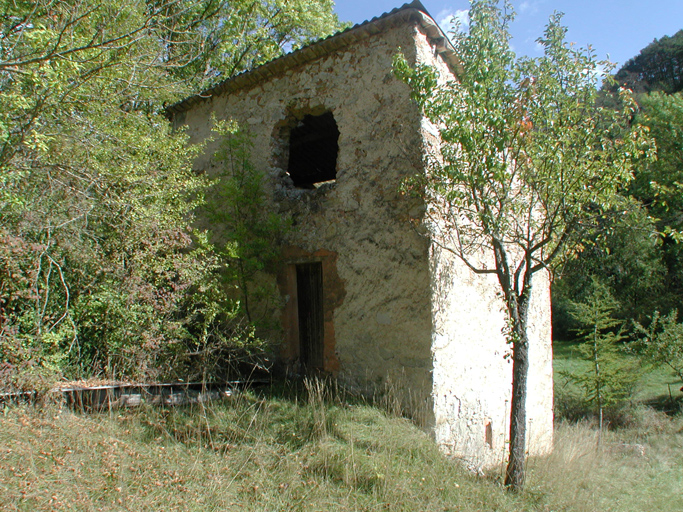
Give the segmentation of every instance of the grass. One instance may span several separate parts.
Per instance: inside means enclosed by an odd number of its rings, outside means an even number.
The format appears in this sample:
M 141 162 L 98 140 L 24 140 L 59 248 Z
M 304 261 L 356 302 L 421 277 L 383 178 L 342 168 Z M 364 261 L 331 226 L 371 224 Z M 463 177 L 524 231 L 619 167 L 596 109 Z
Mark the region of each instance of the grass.
M 474 476 L 442 455 L 428 436 L 408 421 L 363 402 L 346 397 L 315 380 L 302 389 L 282 388 L 247 392 L 222 402 L 183 408 L 142 408 L 90 415 L 77 414 L 53 405 L 41 409 L 15 406 L 0 414 L 0 500 L 3 510 L 127 510 L 363 511 L 599 511 L 683 510 L 683 417 L 671 417 L 647 407 L 634 408 L 629 426 L 605 433 L 599 448 L 594 428 L 588 422 L 557 424 L 555 452 L 550 456 L 529 461 L 527 490 L 517 495 L 503 491 L 495 469 L 485 478 Z
M 644 368 L 633 392 L 632 401 L 636 403 L 646 403 L 656 408 L 673 412 L 678 412 L 683 404 L 683 394 L 680 389 L 683 384 L 672 371 L 663 367 L 658 368 Z M 556 401 L 560 404 L 571 407 L 577 402 L 577 398 L 580 394 L 579 388 L 570 380 L 562 372 L 578 373 L 590 367 L 591 363 L 580 358 L 577 351 L 578 343 L 563 341 L 553 343 L 553 359 Z M 565 415 L 565 411 L 560 411 L 561 415 Z M 626 354 L 624 358 L 630 358 Z
M 207 408 L 150 409 L 128 410 L 110 414 L 82 415 L 51 407 L 40 412 L 31 408 L 14 408 L 6 411 L 0 423 L 0 501 L 7 510 L 308 510 L 510 510 L 522 505 L 520 498 L 506 495 L 495 482 L 478 479 L 443 457 L 428 436 L 404 419 L 393 417 L 369 405 L 351 405 L 324 397 L 325 389 L 316 385 L 307 393 L 246 393 L 233 400 L 212 404 Z
M 538 473 L 535 485 L 545 495 L 551 510 L 592 511 L 683 511 L 683 468 L 680 464 L 683 454 L 683 421 L 679 418 L 672 419 L 663 413 L 647 407 L 635 408 L 631 425 L 603 433 L 601 444 L 597 446 L 598 433 L 591 423 L 560 423 L 556 431 L 556 449 L 552 455 L 535 462 L 532 471 Z M 528 492 L 533 492 L 533 483 Z M 535 480 L 531 475 L 530 482 Z

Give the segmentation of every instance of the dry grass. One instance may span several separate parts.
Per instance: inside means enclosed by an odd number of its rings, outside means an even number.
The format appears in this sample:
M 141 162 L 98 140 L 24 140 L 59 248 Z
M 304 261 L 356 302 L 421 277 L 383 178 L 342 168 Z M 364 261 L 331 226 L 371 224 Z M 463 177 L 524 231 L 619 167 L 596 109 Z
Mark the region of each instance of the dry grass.
M 556 448 L 551 456 L 533 462 L 531 467 L 528 492 L 542 494 L 549 510 L 594 511 L 683 511 L 683 418 L 669 418 L 664 414 L 645 407 L 635 409 L 631 425 L 603 433 L 600 443 L 598 433 L 594 426 L 587 423 L 561 423 L 556 430 Z
M 26 407 L 8 408 L 0 418 L 0 505 L 3 510 L 221 510 L 274 511 L 283 510 L 500 511 L 525 510 L 683 510 L 681 423 L 644 409 L 633 419 L 635 426 L 605 435 L 598 451 L 594 429 L 587 425 L 561 424 L 557 431 L 557 448 L 553 456 L 530 462 L 528 492 L 510 496 L 492 479 L 475 477 L 441 455 L 428 436 L 408 421 L 362 403 L 351 404 L 320 382 L 311 381 L 299 392 L 246 393 L 222 403 L 186 408 L 129 410 L 96 415 L 79 415 L 53 406 L 38 410 Z

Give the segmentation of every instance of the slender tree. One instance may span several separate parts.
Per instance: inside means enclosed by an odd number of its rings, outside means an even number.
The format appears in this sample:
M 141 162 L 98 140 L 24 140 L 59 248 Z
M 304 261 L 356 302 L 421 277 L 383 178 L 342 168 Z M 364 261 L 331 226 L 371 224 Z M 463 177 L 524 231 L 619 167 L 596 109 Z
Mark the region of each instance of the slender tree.
M 618 301 L 611 295 L 607 286 L 593 277 L 585 301 L 571 303 L 571 314 L 580 326 L 577 333 L 582 342 L 579 348 L 579 355 L 591 365 L 583 372 L 571 372 L 567 375 L 584 389 L 586 400 L 593 405 L 598 414 L 600 435 L 602 435 L 605 409 L 627 397 L 639 375 L 634 366 L 620 354 L 619 342 L 624 339 L 622 331 L 623 322 L 612 316 L 619 307 Z
M 263 295 L 274 295 L 273 290 L 266 290 L 254 283 L 257 274 L 265 270 L 272 271 L 279 258 L 281 240 L 290 223 L 286 217 L 267 208 L 265 191 L 263 185 L 266 178 L 264 171 L 253 166 L 250 157 L 254 140 L 248 132 L 229 122 L 215 121 L 213 132 L 221 141 L 220 146 L 213 156 L 217 168 L 221 169 L 214 183 L 207 193 L 207 200 L 204 208 L 206 217 L 216 226 L 221 226 L 223 230 L 211 229 L 212 241 L 226 266 L 223 274 L 226 279 L 238 285 L 241 306 L 249 321 L 256 321 L 253 305 L 264 299 Z
M 628 91 L 622 91 L 623 108 L 620 112 L 596 107 L 595 100 L 602 62 L 597 62 L 592 52 L 566 43 L 560 13 L 552 16 L 539 43 L 545 51 L 540 59 L 516 58 L 510 46 L 509 24 L 513 15 L 508 3 L 501 11 L 496 0 L 480 0 L 471 4 L 469 32 L 455 31 L 453 44 L 462 65 L 456 81 L 442 81 L 434 70 L 424 66 L 410 67 L 402 55 L 395 59 L 395 73 L 412 87 L 413 96 L 429 119 L 439 128 L 441 137 L 440 154 L 431 159 L 431 167 L 426 176 L 413 179 L 411 188 L 424 194 L 428 203 L 427 220 L 438 243 L 459 257 L 474 273 L 496 275 L 509 319 L 513 366 L 509 456 L 505 484 L 516 491 L 523 487 L 525 477 L 527 380 L 529 368 L 529 330 L 528 319 L 533 278 L 573 251 L 580 239 L 581 227 L 605 209 L 614 206 L 617 189 L 631 179 L 633 160 L 643 152 L 645 138 L 641 132 L 627 130 L 635 108 Z

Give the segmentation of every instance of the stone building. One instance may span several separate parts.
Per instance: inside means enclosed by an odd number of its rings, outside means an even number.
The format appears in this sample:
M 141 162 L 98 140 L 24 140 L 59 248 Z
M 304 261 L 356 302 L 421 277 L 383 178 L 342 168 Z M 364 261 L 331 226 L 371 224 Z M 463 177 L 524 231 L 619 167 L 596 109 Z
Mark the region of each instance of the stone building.
M 239 75 L 169 108 L 176 125 L 186 125 L 193 142 L 209 137 L 212 117 L 235 120 L 254 136 L 253 164 L 268 172 L 267 189 L 274 208 L 291 213 L 295 226 L 289 233 L 277 282 L 283 299 L 279 314 L 283 336 L 281 360 L 292 367 L 317 370 L 334 375 L 346 385 L 362 389 L 381 389 L 389 383 L 411 416 L 429 431 L 444 450 L 478 468 L 503 461 L 509 414 L 511 367 L 502 330 L 505 319 L 494 276 L 475 275 L 449 253 L 443 251 L 421 219 L 426 205 L 399 193 L 403 178 L 425 171 L 425 155 L 434 149 L 438 133 L 409 98 L 409 88 L 392 75 L 392 59 L 400 49 L 410 62 L 435 65 L 443 77 L 455 76 L 458 64 L 450 43 L 422 5 L 416 1 Z M 533 296 L 528 409 L 528 446 L 531 454 L 546 453 L 552 446 L 552 382 L 549 285 L 540 280 Z M 217 149 L 213 141 L 196 163 L 196 169 L 212 174 L 211 154 Z

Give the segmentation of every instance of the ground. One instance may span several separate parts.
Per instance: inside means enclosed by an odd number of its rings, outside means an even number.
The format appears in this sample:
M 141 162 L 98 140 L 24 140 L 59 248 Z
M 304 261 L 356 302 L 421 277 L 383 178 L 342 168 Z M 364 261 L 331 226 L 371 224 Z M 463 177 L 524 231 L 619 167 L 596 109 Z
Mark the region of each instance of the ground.
M 113 411 L 93 415 L 77 414 L 53 404 L 42 407 L 12 406 L 0 418 L 0 500 L 5 510 L 335 510 L 476 511 L 499 510 L 636 511 L 683 510 L 683 435 L 683 416 L 670 416 L 640 404 L 630 409 L 630 418 L 622 427 L 606 433 L 599 448 L 595 428 L 588 422 L 557 422 L 555 452 L 549 457 L 530 459 L 526 491 L 518 495 L 506 493 L 500 485 L 500 471 L 494 469 L 484 476 L 473 475 L 442 455 L 428 436 L 399 415 L 390 396 L 379 397 L 374 404 L 344 394 L 323 382 L 310 381 L 305 389 L 282 388 L 247 392 L 221 402 L 176 409 L 144 408 Z

